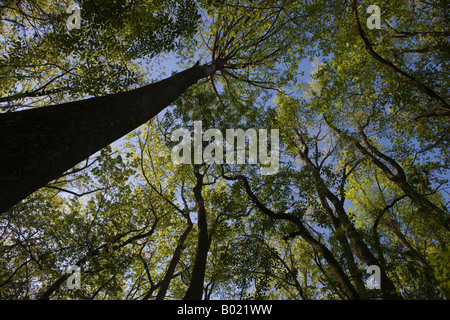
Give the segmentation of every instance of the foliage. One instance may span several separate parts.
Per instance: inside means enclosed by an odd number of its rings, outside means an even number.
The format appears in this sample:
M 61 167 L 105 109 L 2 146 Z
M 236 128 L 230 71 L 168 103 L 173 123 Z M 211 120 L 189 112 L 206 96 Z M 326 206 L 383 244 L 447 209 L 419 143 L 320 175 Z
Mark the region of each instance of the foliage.
M 189 1 L 167 3 L 163 1 L 116 1 L 82 2 L 83 28 L 69 33 L 64 28 L 66 2 L 22 1 L 20 5 L 7 3 L 0 8 L 2 49 L 0 91 L 6 112 L 21 107 L 122 91 L 147 81 L 139 69 L 144 60 L 172 50 L 180 57 L 180 65 L 189 66 L 197 59 L 223 63 L 223 68 L 204 81 L 192 87 L 167 110 L 120 141 L 97 154 L 8 211 L 1 219 L 0 299 L 35 299 L 47 295 L 53 299 L 155 299 L 166 278 L 170 279 L 165 299 L 182 299 L 190 283 L 199 245 L 199 200 L 194 191 L 200 172 L 203 179 L 201 194 L 206 215 L 209 244 L 203 288 L 203 299 L 349 299 L 353 291 L 361 299 L 448 299 L 450 295 L 449 244 L 449 146 L 448 97 L 449 30 L 448 9 L 444 1 L 391 1 L 381 3 L 382 29 L 366 29 L 368 1 Z M 280 167 L 276 175 L 260 175 L 261 164 L 173 164 L 171 133 L 179 127 L 192 129 L 194 121 L 202 121 L 203 129 L 280 129 Z M 62 281 L 66 267 L 73 264 L 82 266 L 82 285 L 80 290 L 69 290 Z M 382 290 L 367 290 L 367 266 L 377 263 L 383 271 Z M 304 77 L 307 57 L 314 64 L 309 77 Z M 28 95 L 33 92 L 44 100 Z
M 0 29 L 2 44 L 0 66 L 1 73 L 0 88 L 2 111 L 7 111 L 76 99 L 115 93 L 148 83 L 141 65 L 152 58 L 183 46 L 183 39 L 190 37 L 195 31 L 199 17 L 196 6 L 191 0 L 179 1 L 108 1 L 80 1 L 81 29 L 67 30 L 66 21 L 70 15 L 66 11 L 73 1 L 7 1 L 0 8 L 0 18 L 2 22 Z

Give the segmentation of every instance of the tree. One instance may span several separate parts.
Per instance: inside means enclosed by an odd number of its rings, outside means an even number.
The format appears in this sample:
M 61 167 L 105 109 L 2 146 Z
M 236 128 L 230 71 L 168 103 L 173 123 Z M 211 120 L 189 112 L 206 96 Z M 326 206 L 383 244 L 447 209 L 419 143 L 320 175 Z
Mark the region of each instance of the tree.
M 1 30 L 3 46 L 1 92 L 2 109 L 12 111 L 27 107 L 61 103 L 80 99 L 91 96 L 97 96 L 124 91 L 142 84 L 144 80 L 139 71 L 140 67 L 136 60 L 146 61 L 161 54 L 182 46 L 183 41 L 194 33 L 198 22 L 197 8 L 192 1 L 136 1 L 132 3 L 120 0 L 113 2 L 101 1 L 78 1 L 81 12 L 81 29 L 68 30 L 66 24 L 68 17 L 66 10 L 73 3 L 61 0 L 57 3 L 29 1 L 6 1 L 1 7 L 0 15 L 3 22 Z
M 4 139 L 1 146 L 2 152 L 2 188 L 1 210 L 5 211 L 15 204 L 91 155 L 143 124 L 169 105 L 189 87 L 202 78 L 209 76 L 216 69 L 216 65 L 206 66 L 196 66 L 160 82 L 131 91 L 83 100 L 60 105 L 43 107 L 36 109 L 5 114 L 1 115 L 1 135 Z
M 446 6 L 439 2 L 395 1 L 381 4 L 381 29 L 366 28 L 368 1 L 301 2 L 264 0 L 258 1 L 229 0 L 225 1 L 196 1 L 201 17 L 196 35 L 180 38 L 184 45 L 170 46 L 175 37 L 152 48 L 148 34 L 134 35 L 131 20 L 146 16 L 136 11 L 146 2 L 118 2 L 123 6 L 123 20 L 103 19 L 114 15 L 90 8 L 89 26 L 118 46 L 112 49 L 109 62 L 123 62 L 138 75 L 131 85 L 91 92 L 89 81 L 78 74 L 80 98 L 94 98 L 62 104 L 68 93 L 59 92 L 53 105 L 20 112 L 11 103 L 36 102 L 28 97 L 17 100 L 13 89 L 4 96 L 13 98 L 2 103 L 13 112 L 4 113 L 5 118 L 23 113 L 56 110 L 89 104 L 71 128 L 55 119 L 47 128 L 69 129 L 67 148 L 89 149 L 94 142 L 131 131 L 122 139 L 85 159 L 8 210 L 0 221 L 0 297 L 4 299 L 174 299 L 447 299 L 449 295 L 449 189 L 448 120 L 446 116 L 448 51 Z M 171 140 L 174 130 L 183 128 L 190 132 L 197 120 L 202 122 L 203 130 L 252 129 L 279 129 L 279 169 L 274 175 L 261 175 L 262 163 L 175 163 L 170 156 L 177 142 Z M 133 56 L 165 49 L 174 49 L 186 70 L 158 83 L 142 86 L 143 75 L 119 43 L 136 44 Z M 133 121 L 109 121 L 127 119 L 129 112 L 121 107 L 162 88 L 180 88 L 165 100 L 155 92 L 159 107 L 136 103 Z M 68 265 L 75 264 L 82 268 L 82 287 L 74 291 L 66 287 Z M 368 288 L 368 267 L 377 265 L 381 272 L 381 290 Z M 97 133 L 81 142 L 69 140 L 76 133 L 80 122 Z M 103 25 L 123 27 L 125 37 L 111 38 Z M 59 74 L 35 76 L 40 88 Z M 48 84 L 47 89 L 53 89 L 66 74 Z M 303 66 L 311 65 L 311 77 L 305 77 Z M 212 137 L 201 145 L 207 148 L 218 137 Z M 30 116 L 25 123 L 41 123 Z M 77 66 L 83 60 L 72 60 L 69 65 Z M 191 67 L 199 59 L 207 64 Z M 85 77 L 96 72 L 87 67 Z M 159 27 L 167 22 L 162 14 Z M 53 95 L 42 95 L 46 103 Z M 56 146 L 60 154 L 67 147 Z M 253 144 L 249 136 L 245 146 Z M 23 65 L 18 69 L 27 74 Z
M 201 79 L 212 76 L 217 70 L 229 68 L 239 69 L 247 65 L 238 66 L 229 61 L 247 58 L 235 55 L 248 48 L 234 45 L 235 36 L 226 35 L 231 39 L 223 45 L 215 44 L 211 63 L 203 66 L 197 65 L 179 74 L 160 82 L 130 91 L 63 104 L 45 108 L 1 115 L 1 135 L 9 142 L 1 147 L 2 153 L 8 157 L 3 159 L 3 185 L 9 186 L 2 194 L 0 211 L 4 211 L 89 156 L 146 122 L 174 101 L 189 87 Z M 273 57 L 280 49 L 280 47 L 257 61 L 249 61 L 256 64 Z M 267 37 L 265 33 L 257 42 L 263 43 Z M 232 24 L 229 28 L 237 28 L 237 23 Z M 216 41 L 221 35 L 216 33 Z M 146 103 L 151 103 L 150 109 Z M 236 77 L 229 72 L 226 74 Z M 244 36 L 240 41 L 245 41 Z M 21 148 L 22 152 L 17 151 Z
M 164 4 L 142 1 L 128 4 L 124 1 L 119 1 L 113 7 L 99 3 L 97 7 L 91 3 L 82 3 L 84 23 L 89 24 L 81 32 L 68 34 L 65 29 L 64 16 L 65 8 L 62 3 L 55 6 L 48 5 L 43 7 L 33 3 L 7 4 L 1 8 L 4 20 L 11 24 L 12 32 L 17 32 L 18 36 L 7 29 L 6 48 L 8 54 L 4 67 L 10 74 L 10 79 L 23 79 L 19 75 L 23 68 L 33 67 L 42 72 L 42 68 L 49 69 L 50 79 L 44 85 L 2 98 L 2 102 L 8 102 L 29 97 L 39 97 L 62 93 L 71 95 L 85 93 L 100 95 L 106 88 L 107 84 L 103 80 L 103 88 L 94 90 L 87 82 L 96 78 L 92 73 L 96 70 L 105 70 L 97 61 L 112 59 L 119 67 L 121 62 L 156 54 L 176 48 L 176 37 L 191 35 L 194 23 L 197 18 L 191 2 L 178 3 L 175 20 L 163 11 L 156 11 Z M 72 145 L 71 141 L 76 140 L 83 144 L 83 137 L 71 131 L 70 127 L 78 127 L 85 132 L 87 140 L 98 134 L 91 131 L 76 118 L 76 109 L 93 112 L 84 116 L 89 123 L 96 114 L 112 115 L 112 101 L 121 96 L 111 96 L 96 100 L 92 98 L 83 102 L 64 104 L 62 108 L 23 111 L 1 115 L 1 135 L 10 142 L 2 146 L 3 184 L 10 190 L 2 192 L 0 211 L 4 212 L 13 205 L 50 181 L 58 177 L 76 164 L 146 121 L 159 112 L 162 107 L 161 103 L 170 103 L 189 86 L 205 75 L 205 68 L 196 68 L 193 72 L 183 74 L 187 82 L 179 88 L 171 87 L 175 96 L 166 100 L 151 102 L 155 109 L 133 124 L 121 121 L 124 126 L 124 131 L 118 127 L 108 129 L 104 126 L 102 135 L 115 134 L 101 142 L 93 142 L 92 146 L 76 155 L 76 149 L 67 150 L 65 161 L 62 155 L 54 157 L 60 147 Z M 64 77 L 75 69 L 85 69 L 81 93 L 76 75 L 69 80 Z M 150 90 L 141 89 L 136 94 L 135 98 L 152 100 Z M 121 86 L 114 76 L 115 88 L 111 88 L 114 93 L 130 85 L 126 80 Z M 41 34 L 30 37 L 23 23 L 27 23 Z M 175 84 L 177 77 L 155 87 L 156 90 Z M 79 63 L 69 67 L 69 54 L 78 58 Z M 155 13 L 151 19 L 141 17 L 153 9 Z M 120 30 L 124 31 L 120 42 L 113 36 Z M 55 68 L 65 70 L 62 74 L 53 77 Z M 61 138 L 66 134 L 76 134 L 68 140 Z M 44 151 L 44 144 L 49 149 L 38 155 L 37 150 Z M 47 144 L 59 136 L 61 141 Z M 120 69 L 111 71 L 126 76 Z M 94 108 L 94 104 L 103 106 L 104 110 Z M 44 23 L 50 23 L 54 29 L 50 30 Z M 60 125 L 64 133 L 58 131 L 56 122 Z M 61 67 L 58 60 L 65 62 L 65 66 Z M 122 99 L 127 100 L 131 97 L 122 95 Z M 69 121 L 64 124 L 64 113 Z M 159 41 L 157 34 L 165 35 Z M 51 161 L 46 155 L 54 154 Z M 109 119 L 104 119 L 106 123 L 114 123 Z M 34 48 L 38 48 L 36 54 L 32 54 Z M 26 60 L 29 65 L 21 67 Z M 99 128 L 103 125 L 98 123 L 95 127 Z M 115 15 L 117 11 L 121 12 L 120 16 Z M 25 82 L 23 88 L 30 86 Z M 13 62 L 20 57 L 19 63 Z M 12 145 L 15 140 L 19 145 Z M 49 163 L 59 164 L 54 166 Z

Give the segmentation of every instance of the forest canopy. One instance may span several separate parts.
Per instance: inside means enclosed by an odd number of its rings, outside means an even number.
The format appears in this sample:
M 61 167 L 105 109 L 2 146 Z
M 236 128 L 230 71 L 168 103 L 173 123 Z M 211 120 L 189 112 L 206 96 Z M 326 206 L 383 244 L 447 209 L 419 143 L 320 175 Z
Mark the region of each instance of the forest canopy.
M 71 299 L 128 300 L 233 299 L 258 300 L 448 299 L 450 295 L 450 149 L 450 76 L 450 18 L 448 1 L 412 1 L 320 0 L 316 1 L 270 0 L 104 0 L 86 1 L 13 0 L 0 2 L 0 169 L 2 192 L 31 187 L 0 215 L 0 299 Z M 51 170 L 63 159 L 71 168 L 53 172 L 37 182 L 23 163 L 10 159 L 16 154 Z M 80 28 L 67 29 L 70 5 L 80 8 Z M 79 287 L 71 289 L 69 266 L 81 267 Z M 379 267 L 378 287 L 374 288 L 369 266 Z M 266 169 L 276 157 L 276 171 Z M 229 153 L 236 140 L 238 148 Z

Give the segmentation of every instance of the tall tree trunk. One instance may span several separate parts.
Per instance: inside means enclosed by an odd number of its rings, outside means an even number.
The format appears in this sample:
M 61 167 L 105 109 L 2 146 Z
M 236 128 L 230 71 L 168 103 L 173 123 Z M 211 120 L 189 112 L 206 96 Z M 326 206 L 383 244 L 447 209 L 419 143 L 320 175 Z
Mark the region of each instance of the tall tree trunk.
M 348 217 L 342 202 L 328 187 L 320 175 L 319 168 L 313 163 L 308 154 L 309 152 L 309 148 L 302 135 L 297 130 L 297 136 L 304 148 L 303 152 L 299 147 L 298 152 L 301 158 L 307 166 L 311 168 L 315 181 L 317 191 L 322 200 L 321 204 L 326 205 L 326 199 L 330 200 L 334 207 L 337 214 L 336 218 L 329 210 L 332 208 L 328 208 L 328 214 L 331 218 L 332 223 L 338 225 L 342 224 L 343 229 L 346 233 L 352 245 L 354 253 L 358 258 L 369 266 L 372 265 L 376 265 L 380 267 L 381 277 L 381 285 L 382 295 L 384 299 L 402 299 L 396 292 L 396 289 L 394 284 L 388 276 L 384 269 L 380 264 L 378 260 L 365 243 L 358 231 Z
M 191 278 L 189 286 L 182 300 L 201 300 L 203 293 L 203 286 L 206 268 L 207 256 L 210 245 L 210 239 L 208 235 L 208 230 L 206 212 L 203 198 L 201 192 L 203 185 L 203 176 L 196 169 L 195 174 L 197 182 L 194 188 L 193 188 L 198 218 L 198 241 L 196 254 Z
M 217 70 L 217 64 L 201 66 L 197 65 L 159 82 L 126 92 L 24 111 L 0 114 L 0 213 L 4 212 L 31 194 L 91 155 L 148 121 L 173 102 L 188 88 L 199 80 L 209 76 Z
M 315 177 L 319 192 L 328 199 L 330 200 L 334 207 L 339 221 L 339 225 L 341 224 L 352 244 L 355 255 L 368 266 L 372 265 L 376 265 L 380 267 L 381 277 L 381 285 L 382 297 L 389 300 L 402 298 L 396 292 L 396 287 L 385 271 L 384 268 L 379 261 L 366 244 L 358 231 L 348 216 L 342 202 L 338 198 L 326 185 L 320 176 L 316 167 L 313 167 Z M 309 158 L 305 158 L 307 164 L 313 165 Z
M 317 188 L 319 200 L 329 219 L 335 231 L 335 233 L 341 247 L 343 256 L 347 264 L 348 269 L 350 273 L 351 278 L 358 293 L 363 300 L 367 296 L 362 275 L 362 272 L 358 268 L 351 248 L 345 233 L 340 232 L 341 228 L 341 222 L 334 214 L 326 199 L 325 195 L 322 193 L 320 188 Z
M 155 300 L 163 300 L 166 294 L 168 289 L 177 265 L 178 265 L 182 252 L 184 248 L 184 243 L 190 232 L 193 225 L 189 218 L 188 221 L 188 225 L 179 239 L 178 244 L 175 250 L 164 277 L 160 284 L 160 288 L 156 297 Z
M 387 273 L 384 268 L 376 257 L 365 243 L 360 234 L 348 217 L 344 208 L 341 202 L 334 198 L 333 204 L 339 217 L 348 236 L 353 246 L 353 250 L 358 258 L 369 266 L 372 265 L 376 265 L 380 267 L 380 280 L 381 284 L 380 285 L 383 299 L 395 300 L 403 298 L 397 293 L 395 285 L 389 277 Z
M 344 292 L 350 300 L 358 300 L 362 298 L 360 296 L 331 251 L 324 245 L 320 241 L 316 240 L 304 225 L 302 221 L 296 216 L 286 213 L 275 213 L 260 202 L 256 195 L 254 194 L 246 177 L 241 175 L 234 177 L 228 177 L 223 174 L 221 175 L 228 180 L 239 180 L 243 182 L 246 192 L 253 203 L 265 214 L 275 220 L 286 220 L 291 222 L 296 225 L 297 231 L 292 234 L 299 235 L 315 250 L 320 253 L 327 262 L 330 267 L 333 274 L 341 285 Z

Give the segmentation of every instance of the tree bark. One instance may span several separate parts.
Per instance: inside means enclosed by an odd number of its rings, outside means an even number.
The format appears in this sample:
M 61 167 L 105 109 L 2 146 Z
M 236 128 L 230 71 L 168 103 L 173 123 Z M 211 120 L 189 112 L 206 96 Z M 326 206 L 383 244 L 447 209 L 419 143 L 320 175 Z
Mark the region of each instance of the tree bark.
M 301 134 L 297 131 L 297 135 L 304 148 L 303 152 L 299 147 L 298 152 L 301 158 L 307 166 L 311 168 L 314 177 L 319 198 L 331 221 L 336 226 L 340 226 L 341 224 L 351 242 L 354 253 L 358 258 L 369 266 L 372 265 L 376 265 L 380 267 L 381 275 L 381 285 L 382 297 L 385 299 L 402 299 L 396 292 L 395 284 L 390 279 L 378 260 L 369 248 L 365 243 L 358 231 L 348 217 L 342 201 L 330 190 L 321 176 L 318 168 L 311 160 L 308 154 L 310 149 Z M 334 216 L 327 204 L 326 199 L 330 200 L 335 210 L 337 217 Z
M 196 64 L 195 66 L 159 82 L 130 91 L 57 105 L 16 112 L 0 114 L 0 214 L 4 212 L 49 182 L 57 178 L 83 160 L 145 123 L 177 99 L 185 90 L 198 81 L 213 74 L 218 68 L 217 64 L 200 66 Z
M 195 174 L 197 183 L 194 188 L 193 188 L 198 218 L 197 217 L 198 235 L 198 241 L 196 254 L 191 278 L 189 286 L 182 300 L 201 300 L 203 293 L 203 286 L 206 268 L 207 256 L 211 242 L 208 233 L 207 217 L 203 198 L 201 192 L 203 185 L 203 176 L 196 169 Z
M 341 285 L 344 292 L 350 300 L 361 300 L 360 296 L 331 251 L 324 245 L 321 242 L 314 238 L 298 217 L 287 213 L 275 213 L 260 202 L 256 195 L 254 194 L 246 177 L 241 175 L 234 177 L 227 177 L 223 175 L 227 180 L 239 180 L 243 182 L 246 192 L 253 203 L 265 214 L 275 220 L 284 220 L 292 222 L 296 225 L 297 229 L 296 235 L 300 235 L 313 249 L 320 253 L 327 262 L 331 269 L 333 274 Z
M 351 248 L 346 235 L 340 231 L 342 225 L 340 220 L 336 217 L 333 212 L 327 201 L 326 197 L 320 192 L 320 189 L 318 189 L 318 196 L 323 209 L 324 209 L 335 231 L 337 239 L 342 249 L 342 253 L 347 265 L 351 278 L 358 293 L 362 298 L 366 298 L 366 291 L 363 280 L 362 273 L 358 268 Z
M 156 296 L 155 300 L 163 300 L 166 294 L 168 289 L 177 265 L 178 265 L 182 252 L 184 248 L 184 243 L 189 234 L 192 229 L 193 225 L 189 218 L 187 227 L 183 233 L 180 237 L 177 247 L 176 247 L 169 265 L 164 277 L 160 284 L 160 287 L 157 295 Z

